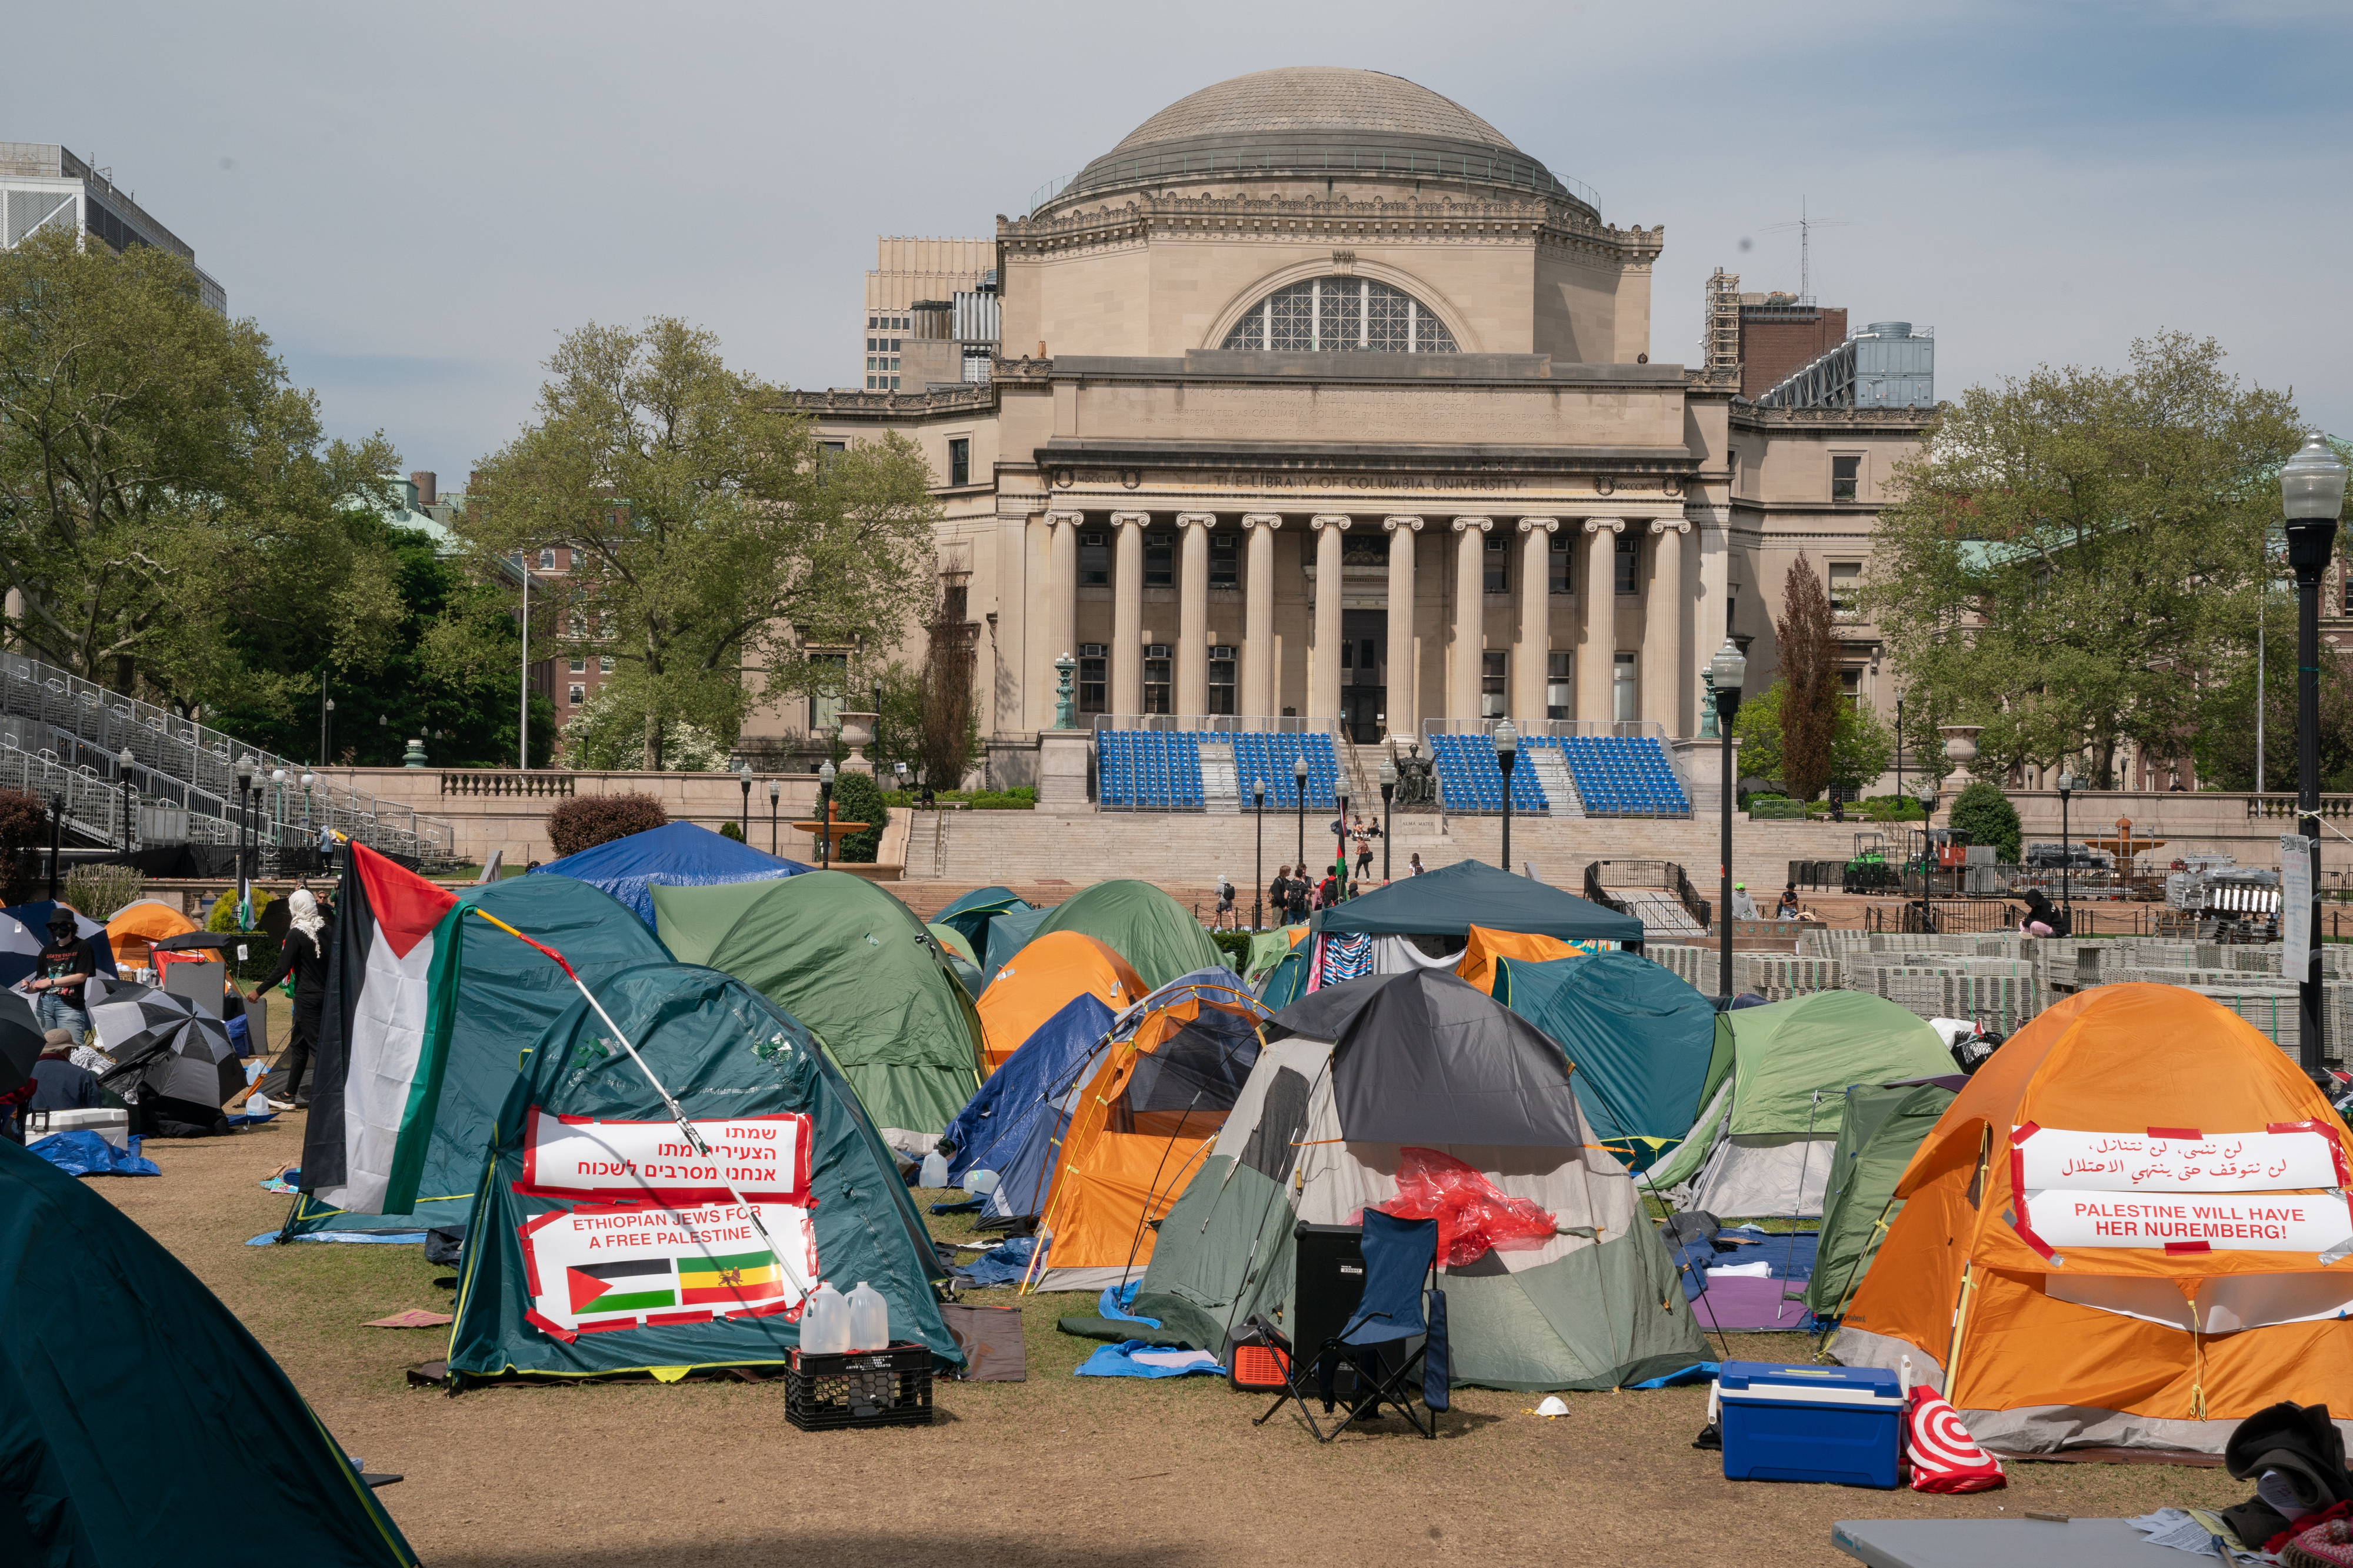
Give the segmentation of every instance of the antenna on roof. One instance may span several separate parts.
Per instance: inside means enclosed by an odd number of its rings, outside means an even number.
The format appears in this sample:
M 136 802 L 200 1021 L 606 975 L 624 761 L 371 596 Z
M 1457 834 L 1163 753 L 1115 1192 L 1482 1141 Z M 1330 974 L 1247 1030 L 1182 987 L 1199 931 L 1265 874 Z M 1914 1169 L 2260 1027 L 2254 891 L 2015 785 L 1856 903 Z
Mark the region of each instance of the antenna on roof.
M 1817 227 L 1848 226 L 1843 220 L 1812 220 L 1808 214 L 1805 196 L 1801 195 L 1801 217 L 1794 222 L 1767 226 L 1767 232 L 1784 232 L 1794 229 L 1799 232 L 1801 243 L 1801 285 L 1799 298 L 1800 303 L 1810 305 L 1815 302 L 1810 288 L 1810 231 Z

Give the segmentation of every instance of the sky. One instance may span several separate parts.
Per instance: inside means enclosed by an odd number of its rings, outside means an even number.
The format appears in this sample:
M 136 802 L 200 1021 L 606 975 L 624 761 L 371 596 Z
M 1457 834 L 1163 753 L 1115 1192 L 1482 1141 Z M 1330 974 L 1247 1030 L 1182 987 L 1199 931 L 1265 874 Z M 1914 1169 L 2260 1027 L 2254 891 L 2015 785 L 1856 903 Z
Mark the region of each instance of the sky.
M 1799 287 L 1798 216 L 1813 216 L 1811 291 L 1857 324 L 1894 317 L 1936 330 L 1939 395 L 2055 364 L 2124 365 L 2133 340 L 2168 328 L 2219 340 L 2243 378 L 2294 392 L 2308 422 L 2353 435 L 2353 332 L 2341 286 L 2353 248 L 2353 8 L 2341 4 L 1705 4 L 1353 5 L 973 5 L 265 4 L 88 0 L 15 16 L 0 140 L 59 142 L 102 167 L 194 248 L 239 315 L 257 318 L 337 436 L 385 432 L 405 459 L 451 487 L 530 419 L 545 358 L 567 329 L 671 313 L 711 328 L 733 364 L 792 386 L 852 385 L 862 378 L 862 279 L 879 235 L 985 236 L 1163 106 L 1218 79 L 1282 65 L 1346 65 L 1402 74 L 1462 103 L 1558 174 L 1597 187 L 1605 221 L 1667 228 L 1653 286 L 1652 360 L 1694 359 L 1705 277 L 1722 265 L 1754 290 Z

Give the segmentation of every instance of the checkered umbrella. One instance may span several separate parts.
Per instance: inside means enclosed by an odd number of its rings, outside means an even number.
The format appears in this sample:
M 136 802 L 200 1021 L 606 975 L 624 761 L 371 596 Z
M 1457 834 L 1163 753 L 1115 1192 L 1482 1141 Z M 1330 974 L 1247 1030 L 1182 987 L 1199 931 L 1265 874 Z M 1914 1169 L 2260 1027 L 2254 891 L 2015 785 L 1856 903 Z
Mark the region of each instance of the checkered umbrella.
M 118 984 L 89 1010 L 101 1048 L 121 1064 L 100 1080 L 129 1099 L 132 1090 L 218 1107 L 245 1085 L 244 1072 L 225 1026 L 187 999 L 151 987 Z

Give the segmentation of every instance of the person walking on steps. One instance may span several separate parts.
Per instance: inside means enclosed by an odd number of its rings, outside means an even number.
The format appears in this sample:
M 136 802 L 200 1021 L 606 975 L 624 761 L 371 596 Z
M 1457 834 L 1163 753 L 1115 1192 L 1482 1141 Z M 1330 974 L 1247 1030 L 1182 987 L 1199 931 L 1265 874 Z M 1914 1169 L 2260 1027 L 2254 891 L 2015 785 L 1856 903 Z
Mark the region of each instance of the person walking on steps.
M 77 920 L 71 908 L 58 904 L 47 920 L 48 942 L 36 960 L 33 976 L 25 985 L 35 996 L 35 1013 L 44 1030 L 63 1028 L 70 1032 L 78 1044 L 89 1034 L 91 1025 L 85 1008 L 85 984 L 96 973 L 95 952 L 90 941 L 77 935 Z
M 281 962 L 277 970 L 247 995 L 246 1001 L 258 1003 L 268 989 L 292 975 L 295 982 L 291 1030 L 287 1047 L 262 1089 L 271 1101 L 305 1109 L 309 1102 L 301 1082 L 305 1070 L 311 1065 L 322 1018 L 331 942 L 324 916 L 313 893 L 299 888 L 289 897 L 290 926 L 281 949 Z

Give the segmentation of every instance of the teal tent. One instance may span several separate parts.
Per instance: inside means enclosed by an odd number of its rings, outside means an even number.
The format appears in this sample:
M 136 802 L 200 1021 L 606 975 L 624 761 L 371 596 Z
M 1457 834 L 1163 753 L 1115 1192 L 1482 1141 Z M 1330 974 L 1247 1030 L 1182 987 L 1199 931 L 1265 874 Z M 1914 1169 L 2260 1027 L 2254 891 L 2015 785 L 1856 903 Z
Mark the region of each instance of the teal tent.
M 169 1563 L 178 1568 L 247 1568 L 258 1563 L 412 1568 L 417 1559 L 312 1409 L 233 1313 L 182 1264 L 112 1204 L 37 1155 L 0 1140 L 0 1280 L 5 1280 L 5 1311 L 0 1311 L 0 1563 L 75 1568 Z
M 1696 1118 L 1715 1059 L 1730 1060 L 1731 1040 L 1727 1026 L 1719 1044 L 1719 1018 L 1711 1001 L 1667 969 L 1634 953 L 1606 950 L 1591 955 L 1539 962 L 1498 958 L 1494 996 L 1560 1044 L 1574 1065 L 1572 1082 L 1580 1103 L 1603 1142 L 1638 1168 L 1683 1137 Z
M 996 921 L 1002 916 L 1029 911 L 1033 906 L 1006 888 L 995 886 L 973 890 L 955 900 L 938 912 L 928 924 L 946 926 L 960 932 L 970 946 L 976 964 L 985 959 L 987 952 L 989 932 Z
M 936 1304 L 937 1259 L 889 1149 L 811 1035 L 742 980 L 700 966 L 655 963 L 622 972 L 593 989 L 654 1076 L 704 1130 L 738 1191 L 758 1205 L 768 1233 L 764 1240 L 727 1191 L 650 1189 L 653 1171 L 701 1176 L 703 1167 L 662 1163 L 681 1142 L 660 1099 L 586 1003 L 578 1000 L 538 1039 L 495 1124 L 489 1173 L 470 1223 L 448 1364 L 457 1381 L 512 1374 L 565 1377 L 647 1371 L 668 1382 L 698 1368 L 782 1363 L 798 1343 L 799 1290 L 793 1277 L 869 1283 L 887 1300 L 892 1341 L 923 1342 L 940 1363 L 962 1362 Z M 586 1174 L 636 1159 L 624 1176 Z M 605 1162 L 566 1154 L 585 1142 Z
M 491 1124 L 517 1077 L 522 1049 L 579 998 L 557 964 L 484 920 L 461 921 L 462 945 L 455 979 L 458 994 L 445 1071 L 415 1212 L 396 1215 L 360 1215 L 325 1206 L 307 1194 L 297 1196 L 281 1240 L 329 1230 L 397 1235 L 464 1223 L 487 1155 Z M 605 892 L 569 878 L 519 877 L 464 889 L 459 901 L 481 908 L 562 953 L 592 986 L 624 969 L 671 957 L 646 924 Z
M 1530 879 L 1514 876 L 1475 860 L 1466 860 L 1396 881 L 1315 915 L 1313 927 L 1321 934 L 1467 935 L 1470 927 L 1546 935 L 1567 941 L 1607 940 L 1639 945 L 1644 938 L 1642 921 Z
M 998 971 L 1018 952 L 1053 913 L 1052 909 L 1029 908 L 1000 913 L 988 923 L 986 949 L 980 952 L 980 967 L 984 989 Z

